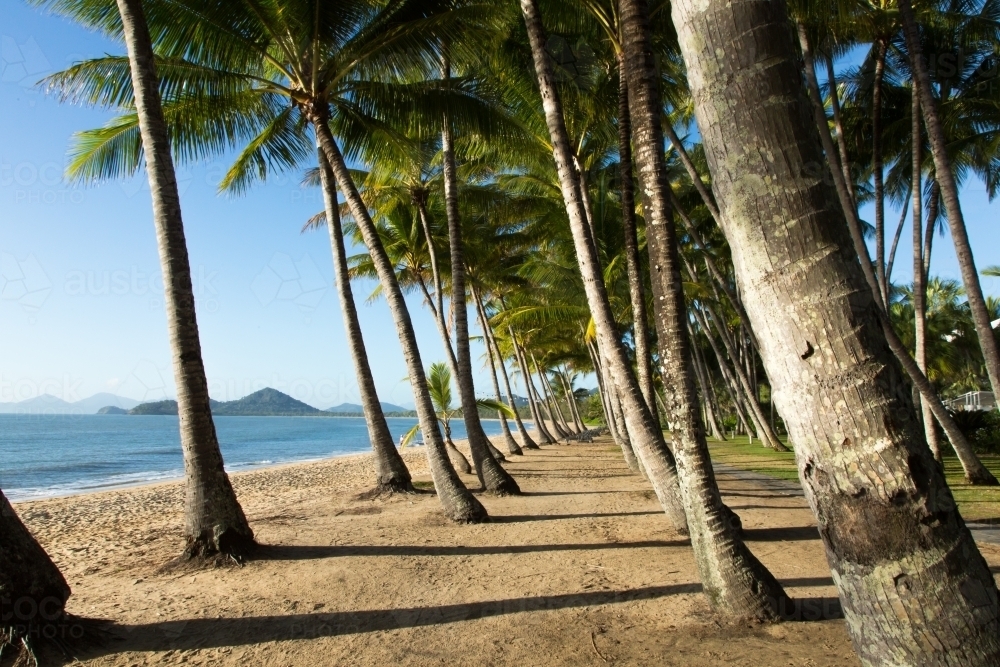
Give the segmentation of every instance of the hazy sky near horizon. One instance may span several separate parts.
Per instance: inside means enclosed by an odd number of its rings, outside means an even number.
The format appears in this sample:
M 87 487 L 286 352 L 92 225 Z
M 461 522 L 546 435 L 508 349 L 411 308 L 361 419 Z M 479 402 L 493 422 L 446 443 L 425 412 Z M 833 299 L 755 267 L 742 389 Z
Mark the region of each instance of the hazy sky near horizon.
M 148 186 L 143 173 L 130 181 L 83 188 L 61 179 L 72 133 L 101 125 L 111 113 L 63 104 L 34 87 L 34 82 L 83 58 L 123 53 L 124 49 L 61 18 L 47 15 L 16 0 L 0 4 L 0 382 L 0 402 L 20 401 L 48 392 L 70 402 L 105 391 L 144 401 L 174 395 Z M 180 167 L 178 172 L 205 361 L 213 399 L 232 400 L 268 385 L 321 408 L 359 400 L 333 281 L 328 237 L 325 232 L 299 233 L 303 223 L 323 206 L 318 191 L 300 187 L 300 173 L 288 174 L 235 199 L 218 195 L 215 187 L 230 162 L 223 157 L 210 163 Z M 412 401 L 393 321 L 383 300 L 365 304 L 374 283 L 353 284 L 380 399 L 396 404 Z M 1000 265 L 996 218 L 1000 205 L 989 203 L 981 183 L 968 183 L 962 198 L 978 266 Z M 417 297 L 409 298 L 425 367 L 445 356 L 429 313 Z M 961 280 L 950 237 L 936 237 L 932 273 Z M 901 239 L 893 279 L 899 284 L 911 280 L 909 227 Z M 479 394 L 492 393 L 488 377 L 481 370 L 476 379 Z M 987 294 L 1000 294 L 1000 279 L 983 279 Z M 899 212 L 888 212 L 887 222 L 893 232 Z M 482 359 L 482 347 L 473 343 L 473 359 Z

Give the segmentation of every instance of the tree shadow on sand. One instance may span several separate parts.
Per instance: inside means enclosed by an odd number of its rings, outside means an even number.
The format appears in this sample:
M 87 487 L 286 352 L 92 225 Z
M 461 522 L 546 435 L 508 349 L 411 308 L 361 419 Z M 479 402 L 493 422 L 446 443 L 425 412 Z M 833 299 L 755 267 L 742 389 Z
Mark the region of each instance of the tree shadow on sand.
M 144 624 L 113 626 L 117 640 L 95 651 L 93 657 L 129 651 L 142 652 L 222 648 L 282 641 L 301 640 L 438 625 L 527 612 L 556 610 L 639 601 L 701 592 L 701 584 L 684 583 L 625 590 L 601 591 L 504 599 L 461 604 L 377 610 L 325 612 L 241 618 L 196 618 Z M 796 601 L 781 613 L 790 621 L 811 621 L 843 618 L 837 598 L 808 598 Z

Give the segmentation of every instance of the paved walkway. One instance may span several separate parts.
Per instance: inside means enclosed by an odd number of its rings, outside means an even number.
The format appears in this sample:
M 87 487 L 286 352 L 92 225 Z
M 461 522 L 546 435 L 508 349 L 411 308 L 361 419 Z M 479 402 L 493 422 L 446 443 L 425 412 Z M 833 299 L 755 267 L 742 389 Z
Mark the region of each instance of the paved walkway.
M 799 483 L 775 478 L 763 474 L 745 470 L 721 463 L 714 463 L 714 467 L 717 472 L 743 481 L 754 483 L 763 487 L 768 491 L 776 495 L 805 497 Z M 992 524 L 969 522 L 967 524 L 976 542 L 1000 545 L 1000 524 Z

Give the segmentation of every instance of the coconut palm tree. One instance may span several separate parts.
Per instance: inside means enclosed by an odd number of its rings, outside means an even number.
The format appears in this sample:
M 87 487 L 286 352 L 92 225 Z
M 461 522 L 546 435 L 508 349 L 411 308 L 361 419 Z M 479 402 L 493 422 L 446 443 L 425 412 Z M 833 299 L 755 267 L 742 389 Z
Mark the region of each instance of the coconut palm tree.
M 186 556 L 190 558 L 223 554 L 241 559 L 254 544 L 253 534 L 225 471 L 209 404 L 208 386 L 202 358 L 188 256 L 172 154 L 172 142 L 160 94 L 165 84 L 158 75 L 156 58 L 142 0 L 118 0 L 116 14 L 104 6 L 102 15 L 95 17 L 86 13 L 93 8 L 91 2 L 79 7 L 59 0 L 43 3 L 124 39 L 129 57 L 115 59 L 117 79 L 107 85 L 120 92 L 125 90 L 134 109 L 132 162 L 136 165 L 143 156 L 152 196 L 154 220 L 163 277 L 170 346 L 176 387 L 182 451 L 184 456 L 186 489 L 185 514 Z
M 460 413 L 460 409 L 456 409 L 453 405 L 451 386 L 451 373 L 445 364 L 438 362 L 431 365 L 427 375 L 428 389 L 436 410 L 436 415 L 442 426 L 446 445 L 450 459 L 455 468 L 465 474 L 472 474 L 472 468 L 468 461 L 454 443 L 451 436 L 451 421 Z M 414 438 L 419 430 L 419 423 L 404 435 L 402 442 L 404 446 Z
M 863 274 L 856 255 L 863 240 L 850 233 L 829 180 L 800 178 L 804 165 L 826 164 L 802 87 L 795 38 L 783 3 L 677 1 L 671 5 L 725 233 L 730 243 L 746 307 L 794 445 L 802 483 L 818 522 L 851 633 L 863 664 L 995 664 L 999 656 L 997 587 L 954 503 L 941 471 L 929 451 L 909 396 L 895 389 L 904 382 L 902 370 L 887 348 L 879 319 L 877 283 Z M 949 647 L 923 640 L 942 632 L 957 638 Z M 742 58 L 749 39 L 756 46 L 755 59 Z M 833 160 L 832 141 L 825 158 Z M 843 286 L 832 294 L 829 285 Z
M 473 522 L 486 518 L 485 509 L 461 484 L 448 462 L 425 380 L 412 323 L 396 277 L 370 214 L 346 163 L 368 143 L 378 144 L 394 137 L 384 118 L 421 109 L 412 101 L 428 88 L 379 78 L 387 72 L 408 74 L 425 68 L 441 41 L 460 23 L 468 29 L 482 22 L 482 11 L 474 8 L 455 13 L 448 2 L 418 0 L 378 3 L 356 0 L 333 5 L 312 0 L 289 0 L 279 3 L 233 5 L 222 0 L 145 0 L 152 9 L 155 42 L 162 64 L 163 86 L 176 101 L 180 152 L 190 156 L 210 154 L 249 140 L 222 185 L 238 187 L 272 168 L 296 164 L 305 151 L 312 152 L 304 128 L 311 129 L 368 247 L 399 335 L 424 434 L 434 482 L 446 513 L 456 521 Z M 89 78 L 89 93 L 108 102 L 129 102 L 127 89 L 118 81 L 114 63 L 105 60 L 77 70 L 75 75 Z M 98 153 L 119 149 L 128 163 L 129 128 L 112 124 L 98 139 L 82 147 Z M 70 0 L 51 0 L 89 23 L 112 33 L 117 23 Z M 345 158 L 338 137 L 350 148 Z M 368 111 L 380 113 L 384 117 L 376 120 Z

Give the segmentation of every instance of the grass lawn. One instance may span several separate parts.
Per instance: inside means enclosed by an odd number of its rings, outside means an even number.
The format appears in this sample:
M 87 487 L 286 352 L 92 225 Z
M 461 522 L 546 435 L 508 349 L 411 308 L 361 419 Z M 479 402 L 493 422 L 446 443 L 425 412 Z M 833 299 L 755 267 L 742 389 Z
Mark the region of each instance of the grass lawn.
M 781 453 L 762 447 L 757 439 L 751 446 L 746 436 L 722 442 L 710 439 L 709 444 L 713 460 L 739 468 L 786 480 L 798 481 L 797 468 L 793 452 Z M 944 459 L 946 478 L 964 518 L 969 521 L 986 521 L 992 523 L 1000 523 L 1000 487 L 977 487 L 966 483 L 959 460 L 952 456 Z M 1000 479 L 1000 455 L 982 455 L 981 459 L 986 467 Z

